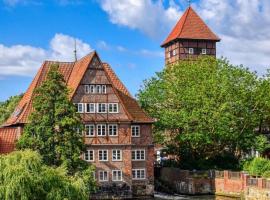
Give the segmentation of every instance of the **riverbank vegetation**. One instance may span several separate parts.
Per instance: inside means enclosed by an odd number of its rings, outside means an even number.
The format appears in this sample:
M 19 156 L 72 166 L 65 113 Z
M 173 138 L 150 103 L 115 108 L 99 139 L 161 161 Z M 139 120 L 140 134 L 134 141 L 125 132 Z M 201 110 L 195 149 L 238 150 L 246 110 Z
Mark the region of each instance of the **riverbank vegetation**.
M 226 59 L 216 59 L 209 57 L 204 57 L 194 61 L 180 62 L 172 66 L 168 66 L 162 71 L 158 73 L 153 77 L 145 81 L 143 86 L 139 92 L 138 97 L 141 105 L 153 118 L 157 119 L 154 129 L 155 138 L 156 142 L 167 146 L 167 154 L 177 155 L 179 160 L 175 164 L 184 169 L 241 169 L 240 161 L 242 157 L 254 150 L 264 153 L 269 147 L 267 139 L 262 133 L 270 118 L 270 79 L 268 75 L 262 78 L 242 66 L 237 66 L 231 65 Z
M 245 161 L 244 165 L 243 166 L 243 170 L 247 172 L 252 176 L 258 176 L 266 178 L 270 178 L 270 160 L 261 157 L 257 157 L 250 160 Z
M 59 200 L 66 199 L 73 200 L 80 199 L 84 200 L 89 199 L 89 189 L 92 184 L 89 178 L 91 175 L 90 171 L 85 171 L 82 173 L 77 173 L 72 176 L 68 175 L 67 169 L 63 167 L 51 167 L 43 164 L 41 156 L 36 152 L 28 150 L 23 151 L 17 151 L 7 155 L 0 156 L 0 199 L 5 200 L 31 199 L 34 200 Z

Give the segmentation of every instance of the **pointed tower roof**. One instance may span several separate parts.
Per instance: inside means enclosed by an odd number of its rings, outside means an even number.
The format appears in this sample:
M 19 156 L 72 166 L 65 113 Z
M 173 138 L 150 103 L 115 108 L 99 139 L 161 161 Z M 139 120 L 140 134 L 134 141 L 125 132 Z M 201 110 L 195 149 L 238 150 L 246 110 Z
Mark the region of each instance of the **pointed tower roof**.
M 220 41 L 220 38 L 210 30 L 210 29 L 205 23 L 193 9 L 191 5 L 184 13 L 171 32 L 164 42 L 162 43 L 161 47 L 163 47 L 170 42 L 171 42 L 177 39 L 196 39 L 207 40 Z

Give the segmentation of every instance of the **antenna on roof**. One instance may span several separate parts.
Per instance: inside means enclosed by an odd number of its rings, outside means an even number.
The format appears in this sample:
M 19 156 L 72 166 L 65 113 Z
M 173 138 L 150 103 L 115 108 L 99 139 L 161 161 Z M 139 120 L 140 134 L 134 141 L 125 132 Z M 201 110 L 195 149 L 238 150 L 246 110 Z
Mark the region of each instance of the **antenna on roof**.
M 77 50 L 76 39 L 74 39 L 74 53 L 75 61 L 77 61 Z

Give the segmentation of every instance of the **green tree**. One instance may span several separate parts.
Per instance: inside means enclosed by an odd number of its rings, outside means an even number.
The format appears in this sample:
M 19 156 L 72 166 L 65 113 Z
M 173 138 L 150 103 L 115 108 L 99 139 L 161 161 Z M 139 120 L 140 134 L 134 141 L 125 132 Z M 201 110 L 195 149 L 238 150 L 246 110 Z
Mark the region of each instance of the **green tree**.
M 268 105 L 263 105 L 262 101 L 266 98 L 260 98 L 261 96 L 266 95 L 265 91 L 269 85 L 269 82 L 262 84 L 263 80 L 258 78 L 256 74 L 241 66 L 236 66 L 230 65 L 225 59 L 216 59 L 208 57 L 204 57 L 192 62 L 180 62 L 172 66 L 166 67 L 163 71 L 156 74 L 156 76 L 144 82 L 144 86 L 139 92 L 138 97 L 141 105 L 152 117 L 157 119 L 154 130 L 157 142 L 162 142 L 167 144 L 171 152 L 180 156 L 182 167 L 187 168 L 234 168 L 238 166 L 238 162 L 242 155 L 248 152 L 253 148 L 258 150 L 257 140 L 259 140 L 261 146 L 265 144 L 264 136 L 260 136 L 254 131 L 265 118 L 266 109 Z M 225 163 L 230 164 L 226 166 Z
M 12 96 L 7 100 L 4 102 L 0 102 L 0 125 L 5 122 L 12 113 L 13 111 L 14 113 L 15 108 L 22 97 L 22 93 L 21 95 L 18 95 Z
M 82 123 L 80 117 L 76 112 L 75 107 L 68 97 L 69 91 L 66 85 L 62 74 L 58 70 L 58 65 L 52 65 L 49 71 L 46 79 L 42 85 L 35 90 L 33 102 L 33 106 L 34 110 L 29 117 L 30 122 L 25 126 L 24 133 L 20 138 L 17 144 L 18 149 L 27 149 L 27 148 L 38 151 L 42 156 L 45 164 L 58 166 L 65 165 L 70 173 L 73 174 L 77 171 L 87 167 L 88 164 L 84 161 L 80 159 L 80 156 L 85 147 L 82 135 L 75 130 L 79 127 L 82 131 Z
M 24 151 L 18 151 L 4 156 L 0 156 L 0 199 L 5 200 L 30 200 L 28 199 L 37 200 L 61 200 L 65 199 L 70 200 L 75 200 L 80 199 L 84 200 L 89 199 L 89 183 L 82 174 L 76 174 L 73 176 L 67 176 L 67 171 L 64 167 L 56 168 L 47 166 L 42 163 L 42 157 L 36 152 L 28 150 Z

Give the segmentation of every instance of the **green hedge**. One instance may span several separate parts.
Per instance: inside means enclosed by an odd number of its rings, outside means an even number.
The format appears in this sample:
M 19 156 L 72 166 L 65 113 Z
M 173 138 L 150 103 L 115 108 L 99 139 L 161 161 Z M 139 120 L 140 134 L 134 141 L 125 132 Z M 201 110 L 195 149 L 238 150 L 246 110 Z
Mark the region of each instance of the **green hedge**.
M 259 158 L 254 158 L 251 160 L 246 161 L 243 166 L 243 170 L 247 171 L 250 175 L 255 176 L 261 176 L 266 178 L 270 178 L 270 160 L 268 159 L 263 158 L 261 157 L 257 157 Z

